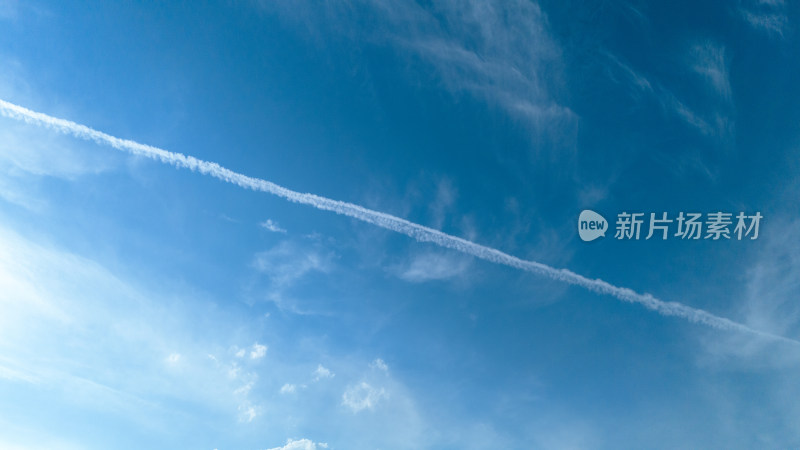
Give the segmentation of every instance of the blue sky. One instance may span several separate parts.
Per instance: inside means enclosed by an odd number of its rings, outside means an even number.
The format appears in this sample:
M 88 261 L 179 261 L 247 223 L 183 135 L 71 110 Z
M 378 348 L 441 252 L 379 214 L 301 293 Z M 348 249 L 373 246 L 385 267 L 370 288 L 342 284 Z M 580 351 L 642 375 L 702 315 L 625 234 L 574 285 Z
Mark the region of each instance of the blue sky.
M 727 318 L 756 331 L 800 339 L 800 150 L 798 5 L 778 0 L 727 2 L 607 2 L 519 1 L 367 2 L 251 1 L 161 5 L 0 0 L 0 99 L 122 138 L 191 156 L 301 192 L 361 205 L 519 257 Z M 10 449 L 196 448 L 200 449 L 777 448 L 800 447 L 800 346 L 747 332 L 719 329 L 661 313 L 559 280 L 502 265 L 339 215 L 7 117 L 0 117 L 0 445 Z M 613 225 L 619 212 L 760 212 L 764 217 L 757 240 L 616 240 L 580 241 L 576 219 L 583 209 L 598 211 Z

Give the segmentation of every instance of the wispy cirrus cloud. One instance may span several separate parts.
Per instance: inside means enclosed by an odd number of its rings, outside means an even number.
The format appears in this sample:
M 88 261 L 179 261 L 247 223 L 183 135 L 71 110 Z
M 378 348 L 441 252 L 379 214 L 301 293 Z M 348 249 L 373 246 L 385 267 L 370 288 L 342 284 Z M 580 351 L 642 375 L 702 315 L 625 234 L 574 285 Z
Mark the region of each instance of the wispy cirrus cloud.
M 755 0 L 744 2 L 737 10 L 740 17 L 752 27 L 757 30 L 764 32 L 771 36 L 779 37 L 783 38 L 789 29 L 789 20 L 786 8 L 786 3 L 782 0 Z
M 241 187 L 272 194 L 296 203 L 306 204 L 320 210 L 330 211 L 409 236 L 421 242 L 428 242 L 491 262 L 546 277 L 590 290 L 596 293 L 612 296 L 623 302 L 636 303 L 662 315 L 680 317 L 695 323 L 700 323 L 722 330 L 737 331 L 800 346 L 800 341 L 753 328 L 690 306 L 673 301 L 663 301 L 650 294 L 641 294 L 630 289 L 617 286 L 600 279 L 591 279 L 566 269 L 559 269 L 536 261 L 524 260 L 501 251 L 394 216 L 357 205 L 316 195 L 294 191 L 266 180 L 249 177 L 225 168 L 218 164 L 129 140 L 121 139 L 73 122 L 33 111 L 0 99 L 0 111 L 3 115 L 29 123 L 53 129 L 62 133 L 106 144 L 123 151 L 161 161 L 179 167 L 197 171 Z M 274 264 L 269 260 L 258 260 L 256 265 L 274 273 L 278 281 L 292 278 L 294 272 L 304 273 L 319 265 L 319 257 L 300 258 L 300 271 L 286 270 L 293 265 Z M 278 250 L 278 256 L 287 254 L 286 250 Z
M 101 174 L 115 167 L 117 162 L 108 155 L 100 155 L 94 152 L 88 152 L 82 147 L 68 140 L 33 132 L 15 123 L 2 118 L 0 122 L 0 198 L 33 211 L 43 211 L 48 205 L 46 198 L 39 191 L 39 185 L 48 178 L 73 181 L 83 177 Z
M 334 267 L 335 254 L 314 242 L 302 242 L 290 240 L 284 240 L 268 250 L 256 253 L 253 259 L 252 265 L 259 277 L 265 277 L 266 285 L 257 280 L 249 289 L 256 298 L 269 301 L 283 311 L 303 315 L 316 313 L 301 307 L 292 295 L 292 290 L 302 284 L 302 280 L 315 274 L 329 274 Z
M 431 251 L 418 253 L 409 258 L 410 259 L 401 265 L 394 268 L 393 272 L 402 279 L 414 283 L 419 283 L 431 281 L 454 279 L 461 276 L 466 273 L 471 264 L 471 259 L 442 252 Z
M 680 120 L 703 135 L 718 140 L 728 140 L 733 131 L 733 121 L 729 117 L 732 106 L 730 101 L 731 93 L 727 62 L 723 48 L 707 42 L 694 45 L 689 53 L 688 63 L 692 70 L 700 75 L 712 88 L 715 96 L 722 101 L 715 101 L 713 109 L 702 114 L 691 107 L 663 84 L 649 78 L 615 55 L 606 52 L 605 56 L 609 62 L 609 74 L 613 80 L 627 87 L 634 98 L 655 100 L 665 113 Z
M 795 300 L 800 296 L 800 240 L 797 236 L 797 231 L 800 227 L 800 221 L 792 217 L 776 217 L 771 220 L 770 234 L 759 238 L 763 246 L 753 256 L 753 260 L 747 269 L 741 308 L 746 318 L 745 324 L 783 334 L 797 334 L 800 330 L 800 307 Z M 733 335 L 726 338 L 718 337 L 709 341 L 713 353 L 720 355 L 732 355 L 745 358 L 756 358 L 775 367 L 800 365 L 800 351 L 775 353 L 762 351 L 764 347 L 764 342 L 744 342 Z
M 458 194 L 458 191 L 451 180 L 444 178 L 437 181 L 435 197 L 429 205 L 429 209 L 432 219 L 432 228 L 441 229 L 445 222 L 449 214 L 451 214 Z
M 574 145 L 578 116 L 559 100 L 559 72 L 561 68 L 561 49 L 549 33 L 546 15 L 536 2 L 522 0 L 500 1 L 443 1 L 424 5 L 414 2 L 381 0 L 376 2 L 358 1 L 353 3 L 333 2 L 324 4 L 289 2 L 259 2 L 263 9 L 275 11 L 302 24 L 307 31 L 309 20 L 350 39 L 393 48 L 411 62 L 406 65 L 410 76 L 427 78 L 431 72 L 444 88 L 454 94 L 468 94 L 527 123 L 538 137 L 546 136 L 568 147 Z
M 284 288 L 291 286 L 296 281 L 312 272 L 328 272 L 332 266 L 332 255 L 308 246 L 301 245 L 292 241 L 284 241 L 270 249 L 256 254 L 253 263 L 255 269 L 269 277 L 275 287 Z
M 770 351 L 765 343 L 746 340 L 740 336 L 707 335 L 702 340 L 702 351 L 697 354 L 698 365 L 711 374 L 707 382 L 709 392 L 718 416 L 732 422 L 747 421 L 753 429 L 771 430 L 757 438 L 766 447 L 783 447 L 778 436 L 787 436 L 783 442 L 800 441 L 800 424 L 791 418 L 800 416 L 800 405 L 796 400 L 800 395 L 796 374 L 800 368 L 800 350 L 793 348 L 778 352 Z M 761 244 L 745 261 L 741 295 L 737 300 L 747 325 L 789 335 L 797 335 L 800 331 L 800 307 L 796 301 L 800 296 L 800 242 L 797 231 L 800 227 L 800 220 L 791 216 L 775 216 L 770 221 L 770 233 L 758 238 Z M 727 379 L 730 374 L 759 376 L 760 410 L 773 412 L 768 415 L 743 413 L 753 409 L 750 391 L 743 392 Z M 746 433 L 739 437 L 751 438 Z M 796 192 L 789 198 L 796 198 Z
M 731 88 L 729 76 L 729 63 L 725 48 L 717 43 L 710 41 L 706 41 L 694 45 L 691 50 L 690 55 L 693 70 L 702 76 L 724 101 L 731 101 Z
M 383 388 L 377 388 L 363 381 L 354 385 L 348 386 L 342 396 L 342 404 L 348 407 L 352 412 L 357 413 L 366 409 L 371 410 L 375 408 L 380 402 L 388 396 L 387 391 Z

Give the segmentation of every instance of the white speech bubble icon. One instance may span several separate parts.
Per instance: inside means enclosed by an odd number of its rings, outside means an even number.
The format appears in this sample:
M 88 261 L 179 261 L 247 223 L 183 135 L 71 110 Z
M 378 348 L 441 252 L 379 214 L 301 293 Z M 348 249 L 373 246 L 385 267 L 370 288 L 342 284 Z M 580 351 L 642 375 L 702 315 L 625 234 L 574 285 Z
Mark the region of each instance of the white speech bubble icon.
M 579 237 L 584 241 L 592 241 L 600 237 L 604 237 L 608 227 L 608 224 L 604 217 L 594 211 L 588 210 L 584 210 L 579 214 L 578 225 Z

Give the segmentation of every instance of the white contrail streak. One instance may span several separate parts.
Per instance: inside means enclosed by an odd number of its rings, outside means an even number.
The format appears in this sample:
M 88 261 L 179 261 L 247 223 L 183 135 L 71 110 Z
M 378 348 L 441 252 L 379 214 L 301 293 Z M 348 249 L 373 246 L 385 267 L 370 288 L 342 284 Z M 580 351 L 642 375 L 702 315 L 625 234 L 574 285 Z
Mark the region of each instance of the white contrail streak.
M 488 247 L 378 211 L 368 209 L 355 204 L 335 200 L 307 193 L 296 192 L 268 181 L 247 176 L 230 170 L 214 163 L 129 140 L 118 138 L 77 123 L 49 116 L 0 99 L 0 115 L 51 129 L 59 132 L 110 146 L 133 154 L 150 158 L 182 168 L 187 168 L 248 189 L 270 193 L 296 203 L 306 204 L 321 210 L 331 211 L 409 236 L 421 242 L 430 242 L 442 247 L 449 248 L 485 260 L 523 270 L 582 287 L 595 292 L 612 296 L 622 301 L 640 304 L 663 315 L 681 317 L 695 323 L 702 323 L 718 329 L 744 332 L 799 345 L 800 341 L 753 329 L 747 326 L 680 303 L 662 301 L 649 294 L 640 294 L 630 289 L 615 286 L 600 279 L 590 279 L 566 269 L 557 269 L 538 262 L 521 259 L 493 248 Z

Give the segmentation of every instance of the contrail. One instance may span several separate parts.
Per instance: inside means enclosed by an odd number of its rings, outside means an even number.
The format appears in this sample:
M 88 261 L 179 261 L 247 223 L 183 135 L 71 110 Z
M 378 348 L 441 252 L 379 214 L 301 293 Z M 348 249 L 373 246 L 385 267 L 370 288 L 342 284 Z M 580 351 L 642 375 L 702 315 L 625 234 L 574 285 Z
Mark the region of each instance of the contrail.
M 538 262 L 521 259 L 493 248 L 488 247 L 391 215 L 354 204 L 331 199 L 308 193 L 302 193 L 288 189 L 266 180 L 250 177 L 230 170 L 215 163 L 129 140 L 118 138 L 77 123 L 43 114 L 0 99 L 0 112 L 3 116 L 52 129 L 61 133 L 107 145 L 132 154 L 146 157 L 211 176 L 245 188 L 269 193 L 291 201 L 347 216 L 393 231 L 409 236 L 420 242 L 430 242 L 442 247 L 452 249 L 491 262 L 519 269 L 588 289 L 597 293 L 609 295 L 625 302 L 636 303 L 665 316 L 675 316 L 723 330 L 744 332 L 795 344 L 800 344 L 797 340 L 754 329 L 747 326 L 713 314 L 675 302 L 660 300 L 649 294 L 640 294 L 628 288 L 618 287 L 600 279 L 590 279 L 566 269 L 558 269 Z

